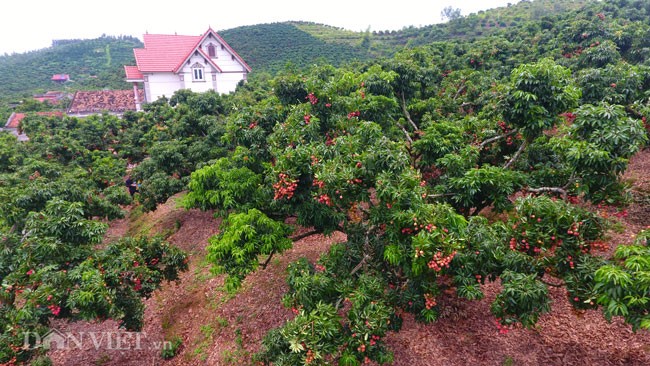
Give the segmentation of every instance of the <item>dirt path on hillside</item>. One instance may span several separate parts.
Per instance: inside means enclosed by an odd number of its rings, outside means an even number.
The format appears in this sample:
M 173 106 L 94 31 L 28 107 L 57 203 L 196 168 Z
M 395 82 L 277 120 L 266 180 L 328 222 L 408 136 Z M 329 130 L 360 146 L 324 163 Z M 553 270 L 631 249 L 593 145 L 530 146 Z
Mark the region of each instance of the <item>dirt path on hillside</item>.
M 48 352 L 55 365 L 245 365 L 250 363 L 251 355 L 259 350 L 261 339 L 266 332 L 292 318 L 293 314 L 282 306 L 280 300 L 287 288 L 285 281 L 285 266 L 303 255 L 313 262 L 334 242 L 345 241 L 345 236 L 339 233 L 327 238 L 317 235 L 295 242 L 294 248 L 274 258 L 268 268 L 250 275 L 236 294 L 228 294 L 222 290 L 224 276 L 212 275 L 204 258 L 208 238 L 217 232 L 219 221 L 209 212 L 179 210 L 169 203 L 156 210 L 149 219 L 155 222 L 150 232 L 166 232 L 172 227 L 179 229 L 167 239 L 190 253 L 190 269 L 175 283 L 166 284 L 146 301 L 145 326 L 139 343 L 132 339 L 123 350 L 96 349 L 90 344 L 82 350 Z M 650 333 L 646 331 L 635 333 L 618 318 L 609 324 L 599 311 L 575 312 L 567 300 L 564 288 L 551 288 L 552 312 L 542 317 L 533 330 L 515 329 L 506 334 L 499 334 L 489 308 L 499 289 L 498 282 L 484 285 L 485 299 L 473 302 L 449 298 L 442 302 L 443 317 L 437 322 L 427 325 L 415 322 L 411 316 L 405 315 L 402 331 L 388 334 L 387 343 L 394 353 L 396 366 L 516 365 L 650 365 Z M 650 150 L 646 150 L 633 158 L 624 178 L 631 184 L 635 202 L 627 210 L 627 214 L 614 218 L 621 222 L 622 231 L 608 233 L 612 244 L 629 244 L 637 233 L 650 224 Z M 117 323 L 110 321 L 99 323 L 78 322 L 70 324 L 58 321 L 52 327 L 62 331 L 118 332 Z M 183 340 L 178 356 L 168 360 L 160 358 L 160 342 L 172 339 L 175 335 Z M 128 231 L 128 222 L 118 220 L 112 223 L 108 235 L 116 237 Z M 613 215 L 616 210 L 612 208 L 601 208 L 603 214 Z

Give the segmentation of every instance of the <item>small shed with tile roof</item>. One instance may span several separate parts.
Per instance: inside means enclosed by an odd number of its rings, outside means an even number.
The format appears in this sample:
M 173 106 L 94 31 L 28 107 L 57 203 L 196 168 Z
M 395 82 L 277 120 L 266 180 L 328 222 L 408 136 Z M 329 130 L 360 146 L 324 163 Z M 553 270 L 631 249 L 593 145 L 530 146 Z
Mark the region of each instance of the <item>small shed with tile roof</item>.
M 127 111 L 136 111 L 136 95 L 133 90 L 100 90 L 98 91 L 77 91 L 74 95 L 67 113 L 69 116 L 82 117 L 94 114 L 99 114 L 105 112 L 116 115 L 121 115 Z M 142 99 L 144 96 L 144 92 L 138 89 L 138 98 Z
M 53 81 L 59 83 L 64 83 L 70 80 L 70 78 L 68 74 L 54 74 L 51 79 Z

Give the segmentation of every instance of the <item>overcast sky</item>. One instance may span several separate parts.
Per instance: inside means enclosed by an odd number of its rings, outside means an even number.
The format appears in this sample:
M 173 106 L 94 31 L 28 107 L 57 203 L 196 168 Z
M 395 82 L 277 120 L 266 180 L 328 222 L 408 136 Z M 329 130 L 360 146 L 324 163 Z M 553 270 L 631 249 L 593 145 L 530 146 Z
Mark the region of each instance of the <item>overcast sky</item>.
M 520 0 L 467 0 L 463 1 L 401 0 L 385 2 L 378 0 L 265 0 L 198 0 L 180 1 L 150 0 L 108 0 L 102 1 L 82 0 L 2 0 L 0 26 L 0 54 L 20 53 L 51 46 L 52 39 L 82 39 L 95 38 L 104 34 L 114 36 L 129 35 L 141 38 L 144 33 L 200 35 L 210 27 L 217 31 L 254 24 L 289 21 L 310 21 L 357 31 L 366 30 L 398 30 L 404 27 L 430 25 L 441 21 L 440 13 L 445 6 L 460 8 L 463 15 L 518 2 Z

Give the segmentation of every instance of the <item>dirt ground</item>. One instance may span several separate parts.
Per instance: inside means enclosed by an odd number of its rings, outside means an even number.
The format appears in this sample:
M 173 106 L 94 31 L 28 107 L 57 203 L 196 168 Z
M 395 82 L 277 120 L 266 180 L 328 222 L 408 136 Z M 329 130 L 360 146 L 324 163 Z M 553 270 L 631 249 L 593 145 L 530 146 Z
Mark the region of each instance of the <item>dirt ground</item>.
M 146 301 L 145 326 L 140 336 L 121 334 L 115 321 L 96 323 L 83 322 L 69 323 L 58 321 L 51 326 L 61 332 L 104 332 L 124 339 L 121 349 L 96 348 L 91 342 L 84 342 L 84 349 L 67 351 L 51 350 L 48 354 L 56 365 L 249 365 L 251 355 L 259 350 L 261 339 L 268 330 L 281 325 L 294 315 L 281 305 L 280 299 L 286 290 L 285 269 L 287 264 L 303 256 L 313 261 L 334 242 L 345 241 L 345 236 L 339 233 L 329 237 L 314 235 L 296 242 L 292 249 L 273 259 L 268 267 L 250 275 L 236 294 L 228 294 L 222 289 L 224 277 L 211 274 L 205 259 L 206 240 L 218 231 L 219 222 L 210 212 L 176 209 L 173 201 L 144 216 L 151 225 L 150 232 L 172 232 L 167 240 L 190 253 L 190 270 L 182 274 L 178 282 L 166 284 Z M 650 331 L 634 332 L 618 318 L 609 324 L 599 311 L 575 312 L 568 302 L 564 288 L 549 288 L 553 303 L 551 313 L 543 315 L 535 329 L 515 329 L 500 335 L 488 308 L 500 288 L 498 282 L 484 285 L 485 295 L 484 300 L 471 302 L 449 298 L 442 303 L 443 317 L 438 321 L 427 325 L 415 322 L 411 316 L 405 316 L 402 331 L 388 334 L 387 345 L 395 354 L 395 365 L 621 365 L 650 365 Z M 637 233 L 650 225 L 650 151 L 646 150 L 633 158 L 624 178 L 630 183 L 635 200 L 624 215 L 612 208 L 594 208 L 620 221 L 622 230 L 609 232 L 609 244 L 630 244 Z M 182 339 L 181 351 L 171 360 L 163 360 L 160 355 L 160 343 L 176 336 Z M 130 220 L 124 219 L 112 222 L 106 239 L 117 238 L 129 232 Z

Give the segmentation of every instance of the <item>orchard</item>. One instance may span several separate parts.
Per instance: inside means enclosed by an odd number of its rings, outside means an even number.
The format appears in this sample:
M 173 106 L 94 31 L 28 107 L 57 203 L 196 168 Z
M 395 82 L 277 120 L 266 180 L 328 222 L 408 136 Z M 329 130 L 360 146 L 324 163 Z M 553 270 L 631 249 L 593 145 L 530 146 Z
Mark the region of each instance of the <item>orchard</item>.
M 206 260 L 214 271 L 224 276 L 225 289 L 236 293 L 254 271 L 263 271 L 296 241 L 312 234 L 344 233 L 345 240 L 324 251 L 317 262 L 301 258 L 286 267 L 288 289 L 281 301 L 294 317 L 266 334 L 254 361 L 273 365 L 390 363 L 394 357 L 386 342 L 387 333 L 400 331 L 405 313 L 430 324 L 441 318 L 441 305 L 452 296 L 468 301 L 481 300 L 485 283 L 499 281 L 501 290 L 484 316 L 495 321 L 495 335 L 519 327 L 533 328 L 551 308 L 549 286 L 563 286 L 575 310 L 601 310 L 606 319 L 621 318 L 634 332 L 650 329 L 650 228 L 638 232 L 633 244 L 607 248 L 605 241 L 615 222 L 593 208 L 605 206 L 623 208 L 633 199 L 622 176 L 631 160 L 648 142 L 650 106 L 649 28 L 644 19 L 621 22 L 604 10 L 616 6 L 596 1 L 593 9 L 561 17 L 528 21 L 526 27 L 512 27 L 488 37 L 404 48 L 390 57 L 338 67 L 316 64 L 252 78 L 230 95 L 182 90 L 120 117 L 104 114 L 83 119 L 30 117 L 20 124 L 31 140 L 21 143 L 5 132 L 0 135 L 0 362 L 25 363 L 43 351 L 25 343 L 25 332 L 45 333 L 54 319 L 115 319 L 129 331 L 143 328 L 144 299 L 188 267 L 188 255 L 159 237 L 134 236 L 108 242 L 104 236 L 111 220 L 150 212 L 181 191 L 183 207 L 211 211 L 222 218 L 218 233 L 208 240 Z M 142 183 L 134 199 L 122 185 L 128 166 L 133 179 Z M 465 20 L 450 24 L 460 35 Z

